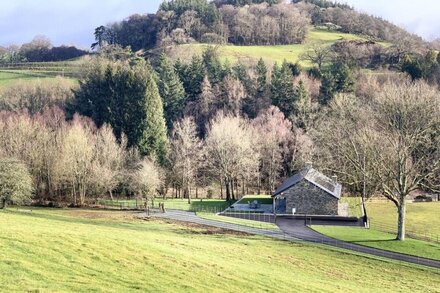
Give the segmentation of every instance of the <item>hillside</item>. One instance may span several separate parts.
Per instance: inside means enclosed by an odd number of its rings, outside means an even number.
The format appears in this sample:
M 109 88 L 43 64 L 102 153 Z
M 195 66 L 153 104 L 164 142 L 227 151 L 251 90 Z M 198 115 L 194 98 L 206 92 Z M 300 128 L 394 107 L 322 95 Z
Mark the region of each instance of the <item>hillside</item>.
M 217 49 L 220 57 L 223 61 L 227 60 L 231 62 L 241 61 L 243 63 L 255 64 L 261 57 L 268 65 L 276 62 L 281 63 L 285 60 L 294 63 L 298 61 L 304 66 L 311 66 L 306 62 L 300 60 L 300 55 L 311 48 L 309 47 L 315 44 L 321 44 L 330 46 L 339 41 L 348 40 L 368 40 L 364 37 L 359 35 L 330 31 L 317 27 L 311 27 L 308 32 L 305 42 L 301 44 L 265 46 L 249 46 L 225 45 L 214 45 Z M 203 51 L 210 44 L 200 44 L 186 44 L 168 47 L 164 50 L 173 59 L 181 58 L 183 60 L 189 61 L 194 54 L 201 55 Z M 386 47 L 387 43 L 380 43 Z
M 377 291 L 386 292 L 432 292 L 437 289 L 438 271 L 413 265 L 405 265 L 392 261 L 385 261 L 306 243 L 292 243 L 205 227 L 166 222 L 155 220 L 141 221 L 126 213 L 85 210 L 55 210 L 35 209 L 31 211 L 13 209 L 0 212 L 0 224 L 4 228 L 2 232 L 0 258 L 0 291 L 57 292 L 146 292 L 157 291 L 178 292 L 189 291 L 193 292 L 284 291 L 335 292 Z

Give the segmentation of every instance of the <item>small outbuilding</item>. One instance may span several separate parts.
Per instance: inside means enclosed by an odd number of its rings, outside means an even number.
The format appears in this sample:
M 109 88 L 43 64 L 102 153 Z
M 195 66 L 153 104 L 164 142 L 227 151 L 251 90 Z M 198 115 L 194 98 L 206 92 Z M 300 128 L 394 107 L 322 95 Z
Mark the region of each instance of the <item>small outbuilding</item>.
M 337 181 L 336 177 L 330 178 L 313 168 L 309 163 L 307 166 L 291 177 L 284 181 L 282 185 L 272 194 L 275 214 L 289 214 L 312 215 L 347 215 L 344 210 L 345 206 L 340 204 L 342 186 Z

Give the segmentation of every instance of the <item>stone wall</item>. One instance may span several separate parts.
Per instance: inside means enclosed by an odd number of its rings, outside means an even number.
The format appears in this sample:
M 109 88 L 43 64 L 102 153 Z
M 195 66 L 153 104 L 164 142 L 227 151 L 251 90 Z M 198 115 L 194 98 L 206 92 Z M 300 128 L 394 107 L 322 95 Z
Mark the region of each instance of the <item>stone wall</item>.
M 292 213 L 292 208 L 296 208 L 296 214 L 323 215 L 338 215 L 338 204 L 339 200 L 337 198 L 304 179 L 281 194 L 280 197 L 285 197 L 287 201 L 286 206 L 286 213 Z

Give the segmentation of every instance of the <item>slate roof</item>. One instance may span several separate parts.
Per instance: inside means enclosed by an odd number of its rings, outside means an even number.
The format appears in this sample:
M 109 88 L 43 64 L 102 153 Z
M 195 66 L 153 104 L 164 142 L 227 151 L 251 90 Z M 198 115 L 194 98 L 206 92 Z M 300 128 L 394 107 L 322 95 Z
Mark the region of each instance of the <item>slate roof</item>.
M 341 198 L 342 185 L 334 181 L 320 172 L 316 170 L 309 166 L 307 166 L 291 177 L 287 179 L 283 182 L 281 186 L 280 185 L 272 196 L 273 197 L 282 193 L 304 179 L 308 181 L 318 187 L 330 194 L 339 199 Z

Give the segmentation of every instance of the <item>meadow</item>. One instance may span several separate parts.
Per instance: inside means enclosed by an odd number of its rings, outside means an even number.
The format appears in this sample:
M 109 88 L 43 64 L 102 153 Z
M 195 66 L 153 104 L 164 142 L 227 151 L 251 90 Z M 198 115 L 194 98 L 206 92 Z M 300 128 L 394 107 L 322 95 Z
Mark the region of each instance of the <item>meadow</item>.
M 299 242 L 295 243 L 198 226 L 158 220 L 140 220 L 129 212 L 70 209 L 13 209 L 0 211 L 0 224 L 2 231 L 0 240 L 0 292 L 18 291 L 39 292 L 91 292 L 102 291 L 109 292 L 160 291 L 175 292 L 290 291 L 305 292 L 433 292 L 438 290 L 439 272 L 433 269 L 360 255 L 341 250 Z
M 345 40 L 364 40 L 366 39 L 358 35 L 330 31 L 313 27 L 309 31 L 306 41 L 302 44 L 267 46 L 246 46 L 224 45 L 216 45 L 220 57 L 223 61 L 227 61 L 234 63 L 239 61 L 245 64 L 251 64 L 256 63 L 261 57 L 268 64 L 272 64 L 275 62 L 281 63 L 285 60 L 293 63 L 298 62 L 305 67 L 312 66 L 308 62 L 300 61 L 300 55 L 307 50 L 309 50 L 312 45 L 317 44 L 329 46 L 338 41 Z M 189 60 L 195 54 L 201 55 L 207 44 L 186 44 L 168 48 L 169 54 L 175 58 L 181 58 L 185 60 Z

